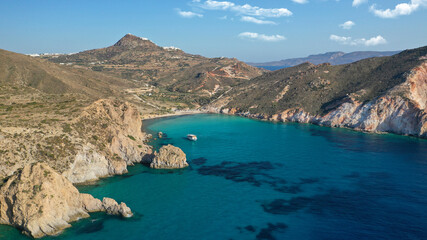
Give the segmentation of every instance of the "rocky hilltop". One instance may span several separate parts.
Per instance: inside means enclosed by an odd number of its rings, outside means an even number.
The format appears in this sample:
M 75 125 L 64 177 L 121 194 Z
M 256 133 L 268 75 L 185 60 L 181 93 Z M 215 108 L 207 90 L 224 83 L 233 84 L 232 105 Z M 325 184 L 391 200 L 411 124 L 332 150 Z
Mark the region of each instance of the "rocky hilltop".
M 211 95 L 219 91 L 257 76 L 261 75 L 264 71 L 255 67 L 250 66 L 236 59 L 222 58 L 208 58 L 197 55 L 189 54 L 175 47 L 162 47 L 158 46 L 149 40 L 145 38 L 138 37 L 131 34 L 127 34 L 115 44 L 109 47 L 91 50 L 69 55 L 51 56 L 44 56 L 50 61 L 61 64 L 75 66 L 100 72 L 117 77 L 144 82 L 150 84 L 167 88 L 169 90 L 181 92 L 196 92 L 205 93 Z
M 308 63 L 266 74 L 243 84 L 212 105 L 218 108 L 222 107 L 221 113 L 236 114 L 251 117 L 276 121 L 310 123 L 326 126 L 351 128 L 357 130 L 371 132 L 385 132 L 422 137 L 427 137 L 427 115 L 426 111 L 427 99 L 427 46 L 412 50 L 408 50 L 391 57 L 376 58 L 363 60 L 352 64 L 336 66 L 325 64 L 316 65 Z
M 37 163 L 33 165 L 28 165 L 16 174 L 9 178 L 0 188 L 0 224 L 4 224 L 11 225 L 21 230 L 26 234 L 35 238 L 39 238 L 48 235 L 56 235 L 66 228 L 71 226 L 69 223 L 79 219 L 89 217 L 89 212 L 104 211 L 110 214 L 119 215 L 125 217 L 133 216 L 131 210 L 123 203 L 119 204 L 114 200 L 106 197 L 102 202 L 88 194 L 82 194 L 75 188 L 71 182 L 44 163 Z

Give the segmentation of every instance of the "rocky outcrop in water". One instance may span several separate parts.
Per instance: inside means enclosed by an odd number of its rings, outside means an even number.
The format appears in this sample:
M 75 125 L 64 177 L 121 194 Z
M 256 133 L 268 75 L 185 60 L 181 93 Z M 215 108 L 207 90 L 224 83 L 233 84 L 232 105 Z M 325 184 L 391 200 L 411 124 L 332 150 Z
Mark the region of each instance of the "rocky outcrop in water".
M 132 217 L 133 215 L 130 208 L 124 203 L 123 202 L 119 204 L 113 199 L 109 198 L 103 198 L 102 205 L 102 206 L 108 214 L 113 215 L 117 215 L 122 216 L 128 218 L 128 217 Z
M 154 157 L 150 165 L 151 168 L 162 169 L 171 169 L 184 168 L 188 166 L 185 153 L 179 148 L 172 145 L 168 145 L 161 147 L 159 151 L 154 153 Z
M 131 210 L 123 203 L 119 204 L 114 200 L 106 197 L 102 202 L 88 194 L 81 194 L 73 185 L 70 181 L 56 172 L 44 163 L 37 163 L 25 167 L 19 172 L 9 178 L 0 188 L 0 224 L 4 224 L 11 225 L 21 230 L 26 234 L 35 238 L 39 238 L 48 235 L 55 235 L 59 233 L 64 229 L 70 227 L 70 222 L 83 218 L 89 217 L 88 212 L 105 211 L 109 214 L 119 215 L 125 217 L 133 216 Z

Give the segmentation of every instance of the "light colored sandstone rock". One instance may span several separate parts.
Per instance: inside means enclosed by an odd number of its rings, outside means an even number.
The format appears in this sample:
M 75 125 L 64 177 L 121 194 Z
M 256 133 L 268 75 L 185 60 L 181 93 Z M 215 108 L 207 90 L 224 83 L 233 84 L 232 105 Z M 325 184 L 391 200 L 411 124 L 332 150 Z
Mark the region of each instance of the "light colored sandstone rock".
M 82 194 L 74 187 L 72 183 L 63 176 L 57 173 L 50 167 L 43 163 L 37 163 L 35 164 L 26 166 L 19 172 L 9 178 L 0 188 L 0 224 L 4 224 L 11 225 L 23 231 L 26 234 L 35 238 L 39 238 L 48 235 L 55 235 L 59 233 L 64 229 L 70 227 L 70 222 L 83 218 L 89 217 L 88 212 L 103 211 L 107 211 L 107 206 L 97 199 L 88 194 Z M 114 214 L 121 215 L 126 217 L 131 216 L 131 211 L 123 202 L 120 206 L 116 203 L 119 206 L 117 211 L 109 211 L 108 214 Z
M 120 216 L 128 218 L 133 216 L 133 213 L 132 213 L 130 208 L 124 203 L 123 202 L 119 205 L 114 199 L 108 198 L 104 197 L 106 198 L 103 198 L 102 204 L 106 212 L 111 215 L 120 215 Z
M 83 146 L 76 155 L 73 162 L 68 170 L 62 174 L 74 183 L 81 183 L 96 180 L 102 177 L 127 173 L 127 165 L 132 165 L 141 162 L 144 156 L 152 153 L 151 148 L 145 142 L 149 136 L 142 131 L 142 119 L 137 109 L 129 103 L 107 99 L 103 99 L 97 101 L 85 109 L 79 117 L 75 121 L 75 123 L 94 124 L 88 131 L 93 131 L 99 139 L 98 141 L 104 141 L 109 154 L 101 153 L 94 145 L 89 143 Z
M 155 152 L 153 161 L 151 162 L 150 166 L 151 168 L 162 169 L 169 169 L 184 168 L 188 166 L 185 153 L 179 148 L 169 144 L 169 145 L 161 147 L 159 151 L 160 152 Z
M 62 174 L 73 183 L 81 183 L 89 181 L 93 181 L 106 176 L 111 175 L 109 168 L 110 162 L 105 156 L 97 152 L 92 144 L 88 144 L 82 147 L 82 148 L 76 155 L 73 163 L 71 164 L 69 169 Z

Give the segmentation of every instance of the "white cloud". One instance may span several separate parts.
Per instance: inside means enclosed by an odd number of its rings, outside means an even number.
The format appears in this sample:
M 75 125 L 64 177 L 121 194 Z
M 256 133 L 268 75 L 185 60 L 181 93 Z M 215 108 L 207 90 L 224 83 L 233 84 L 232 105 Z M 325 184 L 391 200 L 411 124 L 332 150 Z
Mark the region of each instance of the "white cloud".
M 335 35 L 331 35 L 330 37 L 330 41 L 331 40 L 338 42 L 342 44 L 349 44 L 351 41 L 351 37 L 344 37 Z
M 301 4 L 304 4 L 308 2 L 307 0 L 292 0 L 293 2 Z
M 370 7 L 370 9 L 374 14 L 375 15 L 382 18 L 395 18 L 402 15 L 409 15 L 411 14 L 422 6 L 427 6 L 427 0 L 412 0 L 408 3 L 401 3 L 396 5 L 394 9 L 389 9 L 391 8 L 385 9 L 377 9 L 375 4 Z
M 337 42 L 344 45 L 349 45 L 354 46 L 361 45 L 370 46 L 374 46 L 387 43 L 386 39 L 379 35 L 375 37 L 373 37 L 369 39 L 362 38 L 360 39 L 354 39 L 354 40 L 350 37 L 346 37 L 334 35 L 330 35 L 330 40 Z
M 353 0 L 352 6 L 355 7 L 357 7 L 362 4 L 367 2 L 367 0 Z
M 218 1 L 208 0 L 200 6 L 203 8 L 213 10 L 226 10 L 236 6 L 234 3 L 225 1 Z
M 208 0 L 203 3 L 198 4 L 198 6 L 204 9 L 211 10 L 219 10 L 236 12 L 238 14 L 254 16 L 263 17 L 276 17 L 274 18 L 282 17 L 291 16 L 292 12 L 285 8 L 263 8 L 246 4 L 242 5 L 238 5 L 232 2 L 224 1 L 220 1 Z
M 361 39 L 363 40 L 363 44 L 367 46 L 374 46 L 382 44 L 386 44 L 387 43 L 386 38 L 385 40 L 382 36 L 378 35 L 377 37 L 373 37 L 367 40 Z
M 258 19 L 254 17 L 247 16 L 243 16 L 241 19 L 241 21 L 254 23 L 257 24 L 269 24 L 274 25 L 278 24 L 276 22 L 264 20 Z
M 353 21 L 347 21 L 344 23 L 339 25 L 339 27 L 344 28 L 342 29 L 347 29 L 347 30 L 352 28 L 355 24 Z
M 251 39 L 264 41 L 273 42 L 281 41 L 286 39 L 284 36 L 280 35 L 268 35 L 256 33 L 250 32 L 244 32 L 239 34 L 239 37 L 245 39 Z
M 182 11 L 178 9 L 177 11 L 180 16 L 186 18 L 200 17 L 198 18 L 204 17 L 202 16 L 204 15 L 193 12 L 189 11 Z

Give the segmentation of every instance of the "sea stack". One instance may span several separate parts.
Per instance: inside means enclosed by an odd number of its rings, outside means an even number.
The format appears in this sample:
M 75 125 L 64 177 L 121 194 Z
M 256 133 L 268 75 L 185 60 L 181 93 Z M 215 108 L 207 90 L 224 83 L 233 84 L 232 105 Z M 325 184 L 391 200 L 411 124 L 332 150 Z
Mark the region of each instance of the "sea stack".
M 179 148 L 169 144 L 169 145 L 161 147 L 159 151 L 160 152 L 155 152 L 153 161 L 151 162 L 150 166 L 151 168 L 160 169 L 176 169 L 188 167 L 188 164 L 186 160 L 186 156 L 184 152 Z

